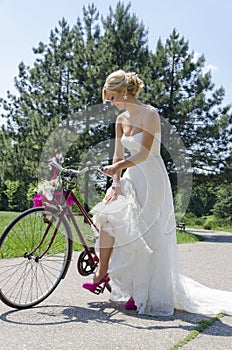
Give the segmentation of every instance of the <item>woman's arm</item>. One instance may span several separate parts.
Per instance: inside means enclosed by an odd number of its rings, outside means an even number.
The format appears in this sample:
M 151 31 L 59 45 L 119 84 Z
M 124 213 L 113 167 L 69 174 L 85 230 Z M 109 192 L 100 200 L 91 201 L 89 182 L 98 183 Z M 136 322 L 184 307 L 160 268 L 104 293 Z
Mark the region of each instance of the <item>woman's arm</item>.
M 115 131 L 115 148 L 113 158 L 113 165 L 105 167 L 104 166 L 104 170 L 108 169 L 108 168 L 113 166 L 119 162 L 124 159 L 124 148 L 122 144 L 121 143 L 121 139 L 123 132 L 121 123 L 120 119 L 120 115 L 116 120 Z M 108 204 L 109 203 L 117 199 L 119 195 L 122 195 L 120 184 L 121 173 L 122 171 L 120 168 L 119 170 L 114 172 L 113 177 L 113 183 L 111 187 L 111 191 L 105 195 L 105 200 Z M 108 171 L 105 172 L 109 173 Z
M 123 132 L 121 121 L 121 116 L 119 116 L 116 121 L 115 128 L 115 146 L 113 158 L 113 164 L 117 163 L 123 160 L 124 160 L 124 148 L 121 142 L 121 139 Z M 120 181 L 122 169 L 119 169 L 114 175 L 114 182 L 118 182 Z

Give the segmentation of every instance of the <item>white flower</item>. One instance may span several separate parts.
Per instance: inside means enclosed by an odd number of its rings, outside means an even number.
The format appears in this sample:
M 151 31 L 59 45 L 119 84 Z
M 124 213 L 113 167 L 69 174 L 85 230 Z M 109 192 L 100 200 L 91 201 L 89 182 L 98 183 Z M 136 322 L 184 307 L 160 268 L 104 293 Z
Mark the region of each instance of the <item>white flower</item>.
M 54 180 L 49 181 L 45 180 L 41 181 L 38 186 L 38 193 L 43 195 L 44 196 L 49 200 L 52 200 L 54 195 L 55 190 L 57 189 L 59 185 L 59 181 L 56 179 Z

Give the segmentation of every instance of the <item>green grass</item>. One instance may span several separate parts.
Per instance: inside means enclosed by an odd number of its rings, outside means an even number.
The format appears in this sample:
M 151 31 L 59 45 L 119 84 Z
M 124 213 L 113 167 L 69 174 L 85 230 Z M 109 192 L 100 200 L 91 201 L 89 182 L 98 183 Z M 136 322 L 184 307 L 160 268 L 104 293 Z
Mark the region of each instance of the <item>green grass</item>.
M 20 214 L 21 213 L 13 212 L 8 212 L 0 211 L 0 235 L 1 235 L 5 228 L 14 218 Z M 78 224 L 83 234 L 90 234 L 90 231 L 88 225 L 87 225 L 83 222 L 83 218 L 80 216 L 76 215 L 75 217 L 76 217 Z
M 177 230 L 177 242 L 178 244 L 187 243 L 191 243 L 198 242 L 204 240 L 198 235 L 196 235 L 192 233 L 186 232 L 179 230 Z M 0 212 L 0 235 L 1 235 L 4 229 L 19 213 L 11 212 Z M 83 217 L 81 216 L 76 215 L 75 217 L 76 217 L 79 227 L 85 238 L 87 234 L 92 236 L 92 232 L 89 226 L 83 221 Z M 81 250 L 82 248 L 81 244 L 80 244 L 74 229 L 72 226 L 72 230 L 74 238 L 74 249 L 77 250 Z
M 176 350 L 182 347 L 188 343 L 190 341 L 194 339 L 201 333 L 210 326 L 224 316 L 223 314 L 218 314 L 217 316 L 213 317 L 208 320 L 203 320 L 199 322 L 197 327 L 195 327 L 192 331 L 191 330 L 187 336 L 173 346 L 170 350 Z
M 5 227 L 20 213 L 12 212 L 0 212 L 0 235 L 1 235 Z
M 26 222 L 25 218 L 21 225 L 15 226 L 15 227 L 11 234 L 10 238 L 5 245 L 5 250 L 1 249 L 0 252 L 1 257 L 5 256 L 9 257 L 16 256 L 21 256 L 26 251 L 31 251 L 33 243 L 36 241 L 38 245 L 40 239 L 37 234 L 38 233 L 44 231 L 47 225 L 45 223 L 42 229 L 41 223 L 41 219 L 37 222 L 30 217 Z M 0 237 L 7 226 L 14 218 L 20 214 L 15 212 L 0 212 Z M 79 227 L 84 237 L 87 235 L 93 235 L 92 231 L 89 225 L 83 222 L 83 217 L 76 215 L 76 219 Z M 73 233 L 73 246 L 74 250 L 83 250 L 82 246 L 71 222 L 69 222 Z M 56 253 L 61 251 L 61 244 L 63 247 L 63 239 L 56 237 L 56 244 L 53 244 L 49 251 L 51 253 Z M 51 236 L 49 234 L 41 248 L 41 249 L 45 249 L 45 246 L 47 246 Z M 92 245 L 93 243 L 87 242 L 88 245 Z
M 37 247 L 36 251 L 36 255 L 42 254 L 49 246 L 49 242 L 53 239 L 52 245 L 49 249 L 49 254 L 53 254 L 62 253 L 65 251 L 66 242 L 64 236 L 63 226 L 60 227 L 55 237 L 53 237 L 54 228 L 56 224 L 48 231 L 46 231 L 49 226 L 47 226 L 51 224 L 51 217 L 47 217 L 45 222 L 43 215 L 34 214 L 29 216 L 24 217 L 23 220 L 18 221 L 11 229 L 9 234 L 5 237 L 3 244 L 0 249 L 0 258 L 10 258 L 24 256 L 24 254 L 31 252 L 35 248 Z M 0 222 L 7 220 L 5 224 L 9 224 L 9 219 L 11 219 L 18 215 L 15 212 L 12 216 L 8 216 L 3 218 L 5 219 Z M 40 241 L 43 236 L 43 242 Z M 42 235 L 46 232 L 46 235 Z
M 177 242 L 178 244 L 191 243 L 199 242 L 205 240 L 200 235 L 196 235 L 190 232 L 180 231 L 182 230 L 177 230 Z

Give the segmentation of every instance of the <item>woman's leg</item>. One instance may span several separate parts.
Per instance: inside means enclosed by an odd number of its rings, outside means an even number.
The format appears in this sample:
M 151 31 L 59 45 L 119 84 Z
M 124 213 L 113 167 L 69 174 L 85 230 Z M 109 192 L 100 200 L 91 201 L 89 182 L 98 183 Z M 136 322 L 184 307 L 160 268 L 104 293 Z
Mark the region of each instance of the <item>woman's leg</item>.
M 94 279 L 94 283 L 96 283 L 105 276 L 108 270 L 108 268 L 109 262 L 113 247 L 114 242 L 114 238 L 107 233 L 107 232 L 100 229 L 99 242 L 99 262 L 97 271 Z

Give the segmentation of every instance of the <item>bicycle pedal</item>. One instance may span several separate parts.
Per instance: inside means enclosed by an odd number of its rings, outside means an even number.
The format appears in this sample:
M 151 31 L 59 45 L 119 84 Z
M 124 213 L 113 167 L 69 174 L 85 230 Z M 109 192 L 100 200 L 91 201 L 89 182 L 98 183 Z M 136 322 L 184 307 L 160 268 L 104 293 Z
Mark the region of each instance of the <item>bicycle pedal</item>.
M 99 286 L 95 289 L 94 294 L 98 295 L 103 292 L 103 287 L 101 286 Z

